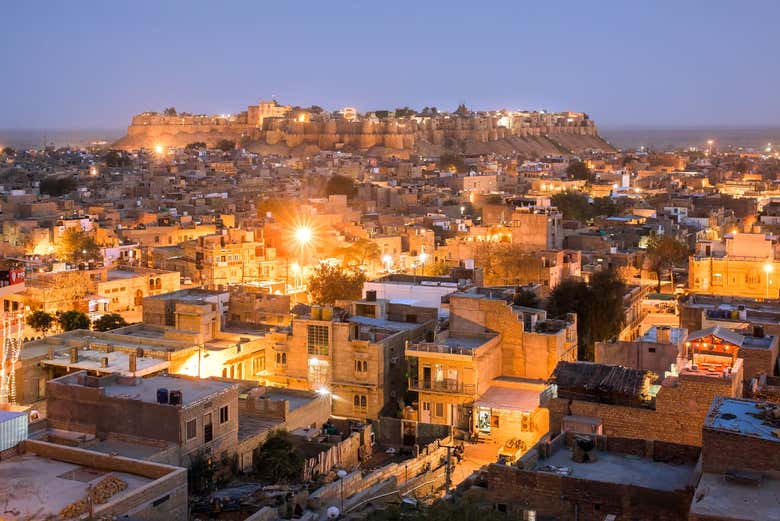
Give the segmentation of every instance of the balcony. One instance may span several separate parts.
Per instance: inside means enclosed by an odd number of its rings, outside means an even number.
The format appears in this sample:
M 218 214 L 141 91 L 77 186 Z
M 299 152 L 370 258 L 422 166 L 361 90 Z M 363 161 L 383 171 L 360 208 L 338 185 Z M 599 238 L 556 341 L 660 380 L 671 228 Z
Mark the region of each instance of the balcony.
M 447 379 L 440 381 L 433 381 L 421 380 L 418 378 L 410 378 L 408 382 L 408 389 L 414 391 L 418 391 L 436 392 L 457 394 L 474 395 L 476 392 L 476 385 L 472 384 L 465 384 L 456 380 Z
M 473 357 L 477 346 L 461 346 L 440 344 L 424 342 L 426 343 L 410 344 L 406 347 L 407 354 L 413 356 L 417 353 L 423 353 L 442 354 L 457 355 Z

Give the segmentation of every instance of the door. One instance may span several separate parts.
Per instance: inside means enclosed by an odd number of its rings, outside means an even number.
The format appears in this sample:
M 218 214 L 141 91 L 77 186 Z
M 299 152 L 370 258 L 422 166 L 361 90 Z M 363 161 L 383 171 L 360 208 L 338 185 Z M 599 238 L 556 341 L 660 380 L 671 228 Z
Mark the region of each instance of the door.
M 431 387 L 431 380 L 432 374 L 431 367 L 427 366 L 428 367 L 423 367 L 423 389 L 430 389 Z
M 213 440 L 213 435 L 212 414 L 208 412 L 204 417 L 204 443 L 207 443 Z

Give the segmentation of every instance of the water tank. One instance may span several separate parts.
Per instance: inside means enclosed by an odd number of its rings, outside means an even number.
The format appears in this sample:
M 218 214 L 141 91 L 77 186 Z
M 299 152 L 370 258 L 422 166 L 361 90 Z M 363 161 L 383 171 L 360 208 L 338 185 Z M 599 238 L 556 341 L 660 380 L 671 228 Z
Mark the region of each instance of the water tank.
M 376 290 L 367 290 L 366 293 L 366 301 L 371 302 L 375 302 L 377 298 L 377 294 Z
M 169 393 L 169 404 L 171 405 L 178 406 L 182 405 L 183 399 L 182 395 L 182 391 L 178 390 L 171 390 Z
M 314 320 L 321 320 L 322 318 L 322 307 L 318 305 L 313 305 L 311 308 L 311 318 Z
M 168 404 L 169 402 L 169 394 L 168 389 L 164 388 L 158 388 L 157 391 L 157 403 L 160 404 Z
M 101 368 L 107 368 L 109 363 L 109 361 L 108 357 L 101 357 Z
M 322 309 L 322 320 L 329 321 L 333 319 L 333 313 L 334 315 L 333 307 L 329 306 L 324 306 Z

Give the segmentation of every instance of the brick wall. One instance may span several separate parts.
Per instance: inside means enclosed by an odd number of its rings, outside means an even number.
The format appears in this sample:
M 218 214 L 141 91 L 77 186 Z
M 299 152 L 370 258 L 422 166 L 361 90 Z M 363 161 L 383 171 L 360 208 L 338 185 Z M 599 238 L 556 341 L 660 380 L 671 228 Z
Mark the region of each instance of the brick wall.
M 712 429 L 705 426 L 703 430 L 702 471 L 712 473 L 723 473 L 730 470 L 749 470 L 765 472 L 769 471 L 776 472 L 780 471 L 780 441 L 776 439 L 769 439 L 733 433 Z
M 473 487 L 468 493 L 475 499 L 479 498 L 500 505 L 506 505 L 507 511 L 517 514 L 524 510 L 535 510 L 538 514 L 563 519 L 577 519 L 581 521 L 603 521 L 608 514 L 615 514 L 618 519 L 652 519 L 656 521 L 677 521 L 686 519 L 693 493 L 693 489 L 669 492 L 627 485 L 592 481 L 546 473 L 540 473 L 507 466 L 493 464 L 488 467 L 486 488 Z

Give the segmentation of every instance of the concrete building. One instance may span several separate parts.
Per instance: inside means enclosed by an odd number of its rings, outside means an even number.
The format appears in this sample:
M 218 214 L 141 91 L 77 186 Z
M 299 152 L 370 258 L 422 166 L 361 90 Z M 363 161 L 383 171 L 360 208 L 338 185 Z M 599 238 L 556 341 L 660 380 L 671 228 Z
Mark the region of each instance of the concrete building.
M 0 459 L 0 500 L 3 504 L 3 518 L 10 521 L 36 519 L 80 519 L 91 513 L 93 518 L 129 518 L 147 521 L 158 521 L 187 518 L 188 512 L 187 471 L 183 468 L 35 440 L 26 440 L 13 449 L 6 451 Z
M 680 359 L 687 360 L 686 340 L 688 333 L 685 328 L 674 328 L 667 326 L 652 326 L 644 335 L 632 341 L 595 342 L 595 362 L 600 364 L 613 365 L 618 365 L 631 368 L 651 371 L 663 378 L 667 371 L 673 371 L 680 363 Z
M 421 422 L 456 426 L 467 433 L 502 444 L 510 440 L 521 439 L 528 447 L 548 430 L 547 411 L 538 408 L 547 387 L 544 383 L 559 360 L 576 360 L 576 319 L 572 316 L 569 321 L 547 320 L 545 311 L 513 305 L 512 300 L 514 288 L 476 288 L 450 295 L 450 311 L 449 328 L 422 342 L 408 344 L 405 351 L 410 375 L 409 390 L 417 393 L 417 409 L 410 417 Z
M 520 246 L 527 251 L 552 250 L 560 250 L 563 246 L 562 214 L 556 208 L 523 208 L 514 211 L 511 216 L 510 227 L 512 243 Z
M 397 304 L 369 295 L 367 299 L 343 303 L 349 313 L 334 312 L 333 308 L 314 306 L 308 314 L 294 317 L 289 333 L 280 332 L 269 334 L 271 360 L 259 381 L 266 384 L 333 394 L 333 415 L 359 419 L 378 418 L 382 411 L 396 411 L 404 389 L 404 344 L 425 337 L 427 331 L 433 331 L 437 314 L 435 309 Z
M 726 235 L 723 242 L 713 241 L 704 241 L 697 244 L 697 253 L 689 259 L 689 292 L 696 293 L 765 299 L 777 299 L 780 286 L 780 264 L 775 255 L 777 241 L 776 236 L 761 234 L 735 233 Z
M 82 370 L 47 382 L 47 422 L 51 429 L 79 433 L 83 438 L 98 440 L 89 448 L 103 452 L 122 452 L 125 446 L 132 451 L 144 448 L 146 452 L 144 459 L 176 465 L 188 466 L 192 458 L 205 451 L 214 455 L 232 454 L 236 451 L 238 427 L 238 387 L 230 382 L 172 376 L 155 376 L 147 378 L 137 378 L 114 375 L 92 377 Z

